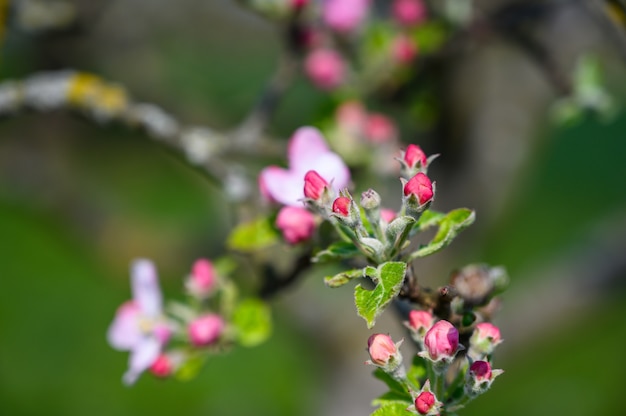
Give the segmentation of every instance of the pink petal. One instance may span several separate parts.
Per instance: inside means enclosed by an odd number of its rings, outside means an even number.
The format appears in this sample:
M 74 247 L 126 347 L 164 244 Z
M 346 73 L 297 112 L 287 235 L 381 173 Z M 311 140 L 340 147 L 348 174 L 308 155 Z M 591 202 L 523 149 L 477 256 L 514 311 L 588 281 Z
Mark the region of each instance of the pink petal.
M 302 173 L 302 177 L 309 170 L 316 159 L 324 154 L 330 151 L 323 136 L 319 130 L 313 127 L 300 127 L 291 137 L 288 147 L 288 158 L 290 171 Z
M 161 348 L 159 341 L 151 337 L 144 337 L 141 341 L 130 353 L 129 362 L 129 368 L 122 378 L 125 384 L 130 385 L 134 383 L 141 374 L 143 372 L 149 368 L 159 356 Z
M 281 168 L 274 166 L 270 166 L 261 172 L 260 182 L 262 183 L 265 191 L 272 199 L 282 204 L 292 206 L 302 206 L 302 200 L 304 197 L 304 173 L 300 176 Z
M 316 171 L 325 179 L 330 183 L 332 182 L 332 186 L 335 191 L 345 188 L 349 185 L 350 179 L 350 172 L 348 168 L 341 158 L 335 153 L 328 152 L 316 158 L 312 163 L 313 163 L 310 169 Z
M 146 317 L 157 317 L 161 314 L 162 308 L 162 297 L 155 266 L 151 261 L 144 259 L 134 260 L 131 266 L 131 282 L 133 298 L 138 304 L 141 311 Z
M 139 319 L 140 311 L 138 306 L 135 302 L 129 301 L 119 307 L 115 317 L 107 332 L 107 339 L 109 343 L 113 348 L 124 351 L 133 349 L 141 340 L 143 336 L 139 326 Z

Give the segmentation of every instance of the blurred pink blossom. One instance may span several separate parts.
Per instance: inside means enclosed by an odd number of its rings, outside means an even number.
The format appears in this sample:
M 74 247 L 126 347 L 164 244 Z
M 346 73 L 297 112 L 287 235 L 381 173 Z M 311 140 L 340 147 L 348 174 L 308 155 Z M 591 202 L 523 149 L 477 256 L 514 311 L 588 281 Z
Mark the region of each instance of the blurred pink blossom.
M 304 178 L 306 173 L 311 170 L 315 170 L 323 179 L 330 183 L 335 191 L 347 187 L 350 180 L 350 172 L 343 160 L 336 154 L 330 151 L 321 133 L 315 127 L 301 127 L 294 134 L 290 140 L 288 148 L 288 154 L 289 170 L 276 166 L 269 166 L 260 172 L 259 183 L 262 194 L 274 201 L 291 206 L 302 206 L 304 197 Z
M 108 341 L 113 348 L 125 351 L 130 351 L 129 366 L 123 377 L 124 384 L 133 384 L 141 374 L 154 363 L 171 334 L 171 328 L 162 313 L 162 297 L 155 267 L 151 261 L 144 259 L 140 259 L 133 262 L 131 269 L 131 286 L 133 299 L 121 305 L 118 309 L 113 321 L 108 330 L 107 337 Z
M 369 7 L 369 0 L 325 0 L 323 4 L 323 19 L 326 25 L 337 32 L 344 33 L 349 33 L 355 31 L 363 22 L 367 16 Z
M 276 221 L 276 227 L 282 231 L 283 237 L 289 244 L 296 244 L 310 239 L 315 229 L 315 218 L 313 214 L 306 209 L 298 207 L 286 206 L 279 211 Z
M 392 14 L 399 23 L 406 26 L 416 25 L 426 19 L 427 11 L 423 0 L 394 0 L 392 7 Z
M 336 51 L 332 49 L 319 48 L 309 53 L 304 62 L 304 70 L 315 86 L 323 90 L 332 90 L 344 83 L 346 76 L 346 65 L 342 56 Z

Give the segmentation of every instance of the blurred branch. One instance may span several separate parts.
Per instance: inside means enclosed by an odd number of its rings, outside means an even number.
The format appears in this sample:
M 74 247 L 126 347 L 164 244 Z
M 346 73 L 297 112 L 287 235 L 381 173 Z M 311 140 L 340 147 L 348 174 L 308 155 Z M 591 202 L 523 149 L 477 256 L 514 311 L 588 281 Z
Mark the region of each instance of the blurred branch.
M 230 200 L 242 200 L 249 197 L 252 191 L 249 179 L 245 177 L 246 172 L 239 164 L 228 163 L 219 157 L 230 145 L 226 134 L 204 126 L 185 126 L 173 116 L 155 104 L 134 102 L 121 85 L 107 81 L 92 74 L 70 70 L 55 71 L 41 72 L 22 80 L 10 80 L 0 83 L 0 117 L 14 116 L 24 111 L 31 110 L 42 112 L 61 110 L 77 111 L 86 116 L 88 120 L 101 124 L 116 122 L 131 128 L 143 129 L 153 139 L 182 154 L 187 162 L 221 183 Z

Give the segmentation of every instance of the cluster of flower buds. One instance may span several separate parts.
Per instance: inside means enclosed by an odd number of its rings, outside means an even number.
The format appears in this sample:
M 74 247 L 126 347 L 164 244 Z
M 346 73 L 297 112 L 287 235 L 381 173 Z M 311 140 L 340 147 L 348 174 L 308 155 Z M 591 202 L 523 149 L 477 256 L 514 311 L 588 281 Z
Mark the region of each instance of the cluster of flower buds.
M 489 360 L 494 348 L 501 342 L 499 329 L 495 325 L 485 322 L 476 325 L 469 342 L 469 348 L 465 348 L 459 341 L 459 330 L 449 321 L 436 319 L 431 312 L 423 310 L 412 310 L 409 314 L 409 320 L 404 323 L 409 330 L 412 338 L 421 350 L 417 355 L 424 359 L 423 364 L 426 369 L 424 378 L 409 380 L 398 348 L 403 341 L 396 343 L 386 334 L 373 334 L 368 341 L 368 350 L 371 360 L 366 363 L 375 365 L 406 386 L 406 390 L 411 393 L 412 403 L 406 410 L 422 415 L 439 415 L 443 409 L 448 411 L 461 408 L 468 402 L 488 390 L 496 377 L 502 374 L 502 370 L 492 368 Z M 407 374 L 421 374 L 413 368 Z M 418 391 L 413 390 L 416 385 L 422 388 Z M 460 353 L 466 349 L 467 354 Z M 457 374 L 450 374 L 453 370 Z
M 191 354 L 197 353 L 206 348 L 219 345 L 227 325 L 221 315 L 213 311 L 210 305 L 221 288 L 221 282 L 213 265 L 208 259 L 200 259 L 195 262 L 185 284 L 188 293 L 191 297 L 193 306 L 177 304 L 174 311 L 168 315 L 164 312 L 162 295 L 159 285 L 155 266 L 151 261 L 144 259 L 133 261 L 131 268 L 131 283 L 133 299 L 123 304 L 118 310 L 107 334 L 108 340 L 113 348 L 130 352 L 128 371 L 124 374 L 123 381 L 127 384 L 133 384 L 144 371 L 148 370 L 156 376 L 162 378 L 170 376 L 183 366 Z

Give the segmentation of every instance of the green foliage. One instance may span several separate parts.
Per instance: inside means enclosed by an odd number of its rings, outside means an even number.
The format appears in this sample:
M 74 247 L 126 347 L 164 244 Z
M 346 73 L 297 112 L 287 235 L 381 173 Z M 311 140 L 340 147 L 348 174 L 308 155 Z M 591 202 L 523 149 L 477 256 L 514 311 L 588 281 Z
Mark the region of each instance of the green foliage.
M 355 247 L 354 243 L 350 242 L 341 241 L 332 244 L 326 249 L 319 252 L 312 257 L 312 262 L 325 262 L 329 261 L 346 259 L 355 257 L 361 254 L 359 250 Z
M 390 402 L 375 410 L 370 416 L 405 416 L 408 414 L 407 409 L 408 405 L 406 403 L 398 402 Z
M 324 281 L 327 286 L 332 288 L 336 288 L 342 286 L 347 283 L 351 280 L 355 278 L 364 277 L 364 269 L 351 269 L 353 270 L 348 270 L 337 274 L 333 276 L 329 276 L 325 277 Z
M 474 211 L 465 208 L 462 208 L 451 211 L 438 221 L 439 229 L 434 238 L 426 245 L 421 247 L 416 251 L 412 253 L 408 256 L 409 261 L 413 260 L 417 258 L 424 257 L 435 253 L 448 246 L 460 232 L 473 223 L 475 219 L 475 215 Z
M 257 219 L 237 225 L 231 233 L 227 241 L 227 245 L 230 249 L 242 252 L 252 252 L 266 248 L 278 242 L 280 238 L 280 234 L 276 230 L 270 217 L 259 217 Z
M 189 381 L 194 379 L 203 368 L 207 360 L 208 356 L 205 354 L 196 354 L 187 358 L 176 372 L 175 375 L 176 378 L 181 381 Z
M 403 262 L 389 262 L 381 264 L 377 269 L 370 267 L 366 268 L 366 273 L 377 286 L 372 290 L 366 290 L 361 285 L 355 286 L 355 302 L 358 314 L 366 320 L 368 328 L 372 328 L 375 323 L 375 319 L 398 294 L 401 288 L 407 268 L 407 264 Z
M 264 302 L 258 299 L 250 298 L 240 302 L 233 314 L 233 324 L 236 328 L 237 340 L 242 346 L 252 347 L 262 343 L 267 340 L 272 331 L 272 323 L 270 309 Z

